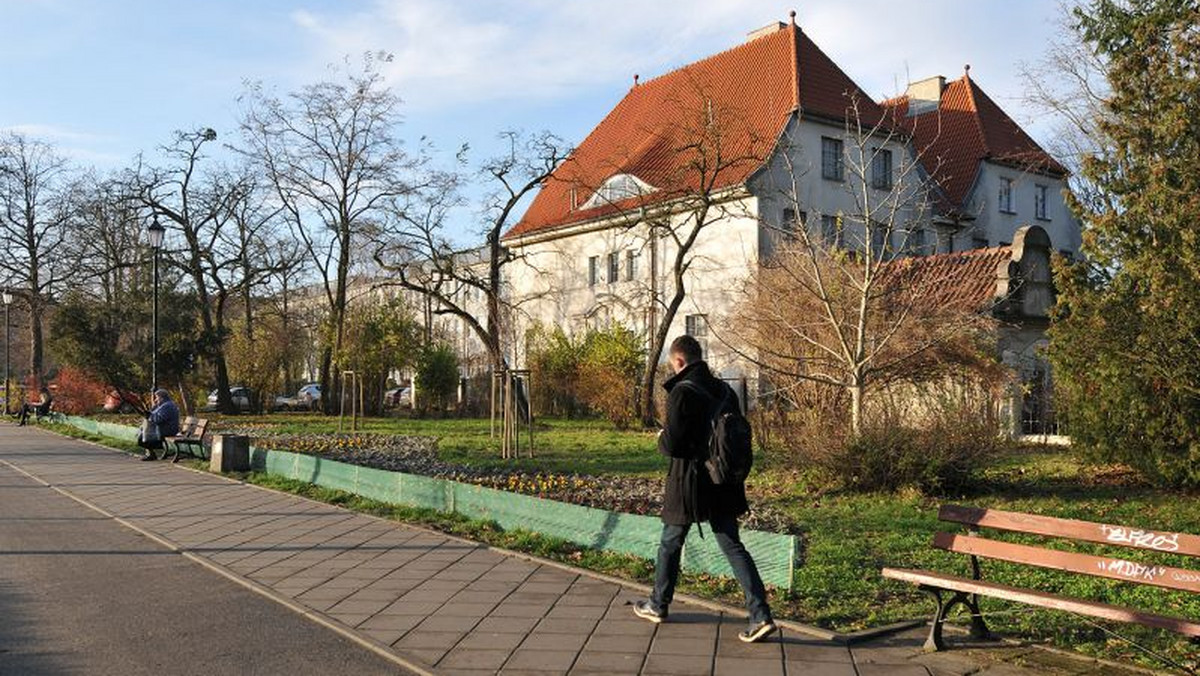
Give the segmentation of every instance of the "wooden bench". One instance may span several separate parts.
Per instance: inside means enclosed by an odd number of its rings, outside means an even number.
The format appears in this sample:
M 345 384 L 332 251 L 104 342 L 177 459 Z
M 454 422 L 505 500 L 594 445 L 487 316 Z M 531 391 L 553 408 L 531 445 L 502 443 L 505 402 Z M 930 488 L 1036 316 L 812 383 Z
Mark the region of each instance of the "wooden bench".
M 177 463 L 182 448 L 186 447 L 188 455 L 204 460 L 204 439 L 209 420 L 187 416 L 181 426 L 179 434 L 164 438 L 165 443 L 174 446 L 174 454 L 172 462 Z
M 971 636 L 985 639 L 989 633 L 979 609 L 979 596 L 986 596 L 1098 618 L 1155 627 L 1180 633 L 1200 644 L 1200 621 L 1151 613 L 1128 608 L 982 580 L 981 558 L 997 560 L 1170 589 L 1200 593 L 1200 571 L 1144 563 L 994 540 L 978 535 L 981 528 L 1132 548 L 1149 551 L 1200 557 L 1200 536 L 1181 533 L 1154 531 L 1100 523 L 945 504 L 939 511 L 938 520 L 967 526 L 969 534 L 936 533 L 932 543 L 935 548 L 970 556 L 971 578 L 923 570 L 883 568 L 883 577 L 913 583 L 935 599 L 936 608 L 925 650 L 929 652 L 943 650 L 942 628 L 949 613 L 956 605 L 962 604 L 971 614 Z M 952 593 L 948 600 L 942 595 Z

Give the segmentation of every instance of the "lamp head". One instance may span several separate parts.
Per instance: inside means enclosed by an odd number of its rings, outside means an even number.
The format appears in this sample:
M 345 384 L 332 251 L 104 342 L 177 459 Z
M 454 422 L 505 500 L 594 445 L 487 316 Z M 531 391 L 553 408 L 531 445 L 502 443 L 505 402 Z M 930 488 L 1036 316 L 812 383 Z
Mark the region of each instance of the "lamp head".
M 9 305 L 13 300 L 13 295 L 7 288 L 0 293 L 0 298 L 5 306 Z
M 166 230 L 159 222 L 157 215 L 155 215 L 151 224 L 148 229 L 149 241 L 151 247 L 156 250 L 160 249 L 162 245 L 163 239 Z

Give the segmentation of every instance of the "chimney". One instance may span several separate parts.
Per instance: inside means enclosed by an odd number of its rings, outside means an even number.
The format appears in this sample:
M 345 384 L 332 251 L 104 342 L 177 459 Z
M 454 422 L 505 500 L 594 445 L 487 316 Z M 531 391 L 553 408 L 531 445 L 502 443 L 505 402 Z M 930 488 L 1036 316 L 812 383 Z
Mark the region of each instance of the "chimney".
M 908 116 L 912 116 L 935 110 L 938 108 L 945 85 L 945 77 L 939 75 L 920 80 L 909 84 L 906 91 L 908 99 Z
M 749 32 L 747 36 L 746 42 L 750 42 L 755 40 L 785 29 L 787 27 L 784 22 L 776 21 L 765 26 Z

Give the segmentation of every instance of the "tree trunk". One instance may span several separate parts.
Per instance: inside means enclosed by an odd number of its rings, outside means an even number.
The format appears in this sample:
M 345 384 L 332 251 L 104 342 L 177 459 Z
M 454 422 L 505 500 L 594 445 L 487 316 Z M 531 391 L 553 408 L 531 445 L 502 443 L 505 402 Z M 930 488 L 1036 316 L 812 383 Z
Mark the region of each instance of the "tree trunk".
M 863 401 L 864 387 L 860 380 L 855 379 L 857 381 L 848 388 L 851 397 L 850 408 L 851 433 L 857 436 L 861 431 L 863 412 Z
M 642 389 L 641 396 L 644 427 L 653 427 L 659 424 L 655 402 L 655 387 L 657 379 L 659 362 L 666 345 L 674 318 L 686 295 L 683 283 L 682 272 L 677 270 L 675 277 L 676 289 L 671 301 L 666 307 L 648 350 L 647 359 L 642 378 Z
M 31 345 L 30 364 L 31 372 L 39 386 L 44 384 L 44 362 L 43 329 L 42 323 L 43 313 L 39 300 L 33 295 L 29 304 L 30 332 Z
M 331 379 L 332 356 L 333 350 L 332 345 L 327 344 L 322 348 L 319 378 L 321 391 L 321 396 L 319 404 L 320 410 L 327 415 L 335 414 L 336 410 L 332 403 L 333 393 L 333 383 Z

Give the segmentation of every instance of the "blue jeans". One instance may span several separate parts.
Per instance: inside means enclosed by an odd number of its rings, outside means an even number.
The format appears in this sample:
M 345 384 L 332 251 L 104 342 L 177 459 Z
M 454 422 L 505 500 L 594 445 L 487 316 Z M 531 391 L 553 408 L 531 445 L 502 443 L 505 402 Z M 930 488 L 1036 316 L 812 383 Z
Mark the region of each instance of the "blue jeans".
M 736 518 L 714 518 L 709 524 L 718 544 L 731 566 L 735 576 L 743 590 L 750 622 L 755 624 L 771 620 L 771 613 L 766 600 L 765 588 L 752 558 L 740 540 Z M 682 548 L 691 525 L 676 525 L 664 524 L 657 556 L 654 590 L 649 601 L 658 612 L 666 612 L 671 602 L 680 572 Z

